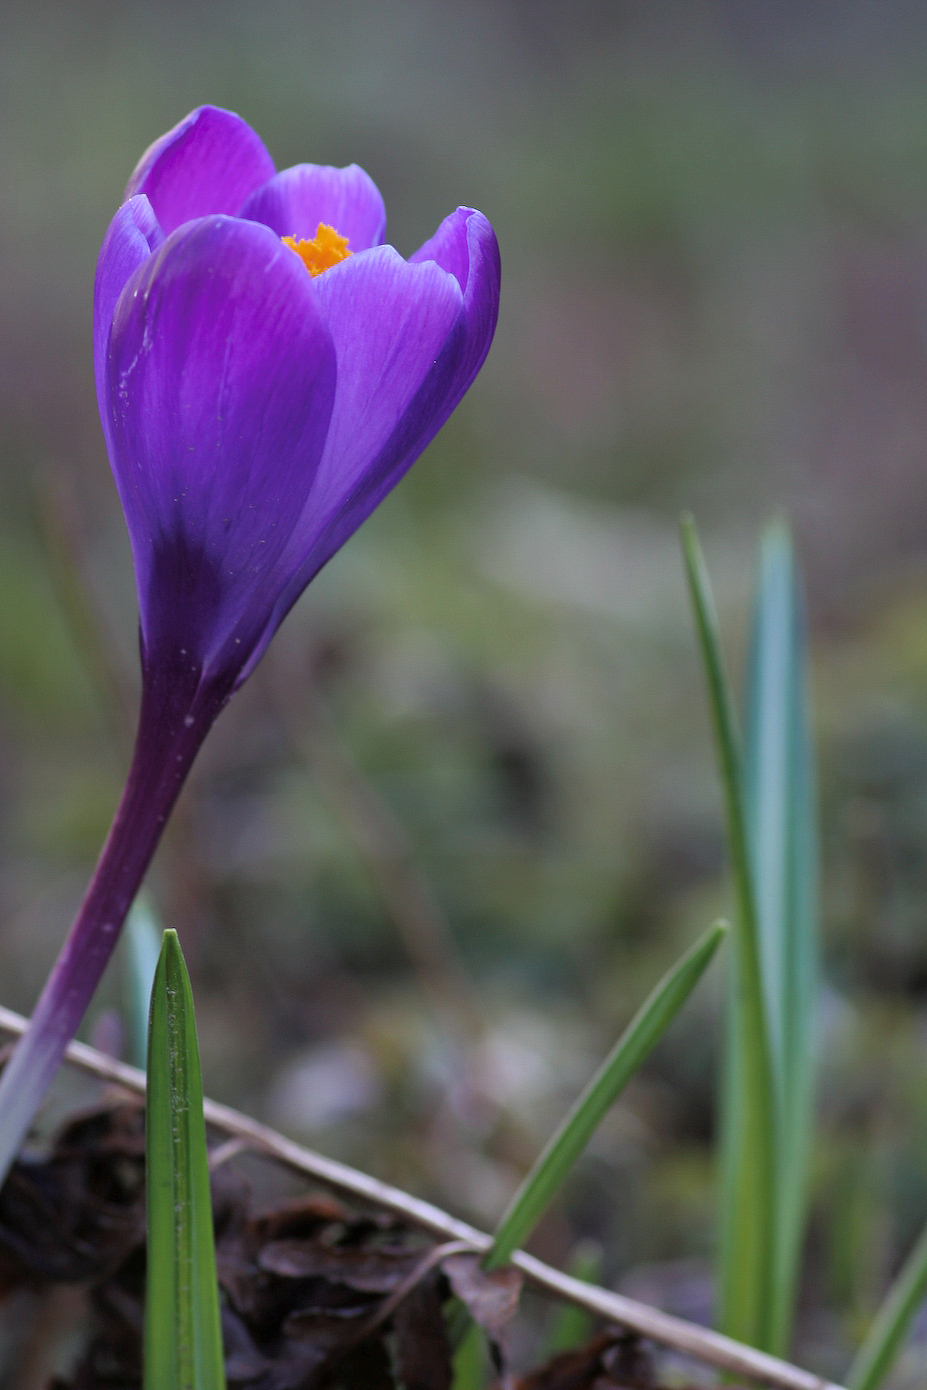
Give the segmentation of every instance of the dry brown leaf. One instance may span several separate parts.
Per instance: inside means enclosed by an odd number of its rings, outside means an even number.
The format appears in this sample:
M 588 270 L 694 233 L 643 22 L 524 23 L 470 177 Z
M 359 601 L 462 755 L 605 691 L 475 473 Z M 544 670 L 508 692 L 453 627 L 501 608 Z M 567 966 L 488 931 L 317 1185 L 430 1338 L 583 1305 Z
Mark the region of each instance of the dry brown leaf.
M 360 1291 L 374 1293 L 388 1293 L 413 1270 L 421 1258 L 421 1250 L 407 1247 L 384 1247 L 330 1246 L 317 1242 L 288 1239 L 275 1241 L 263 1247 L 257 1259 L 260 1270 L 288 1279 L 320 1278 Z
M 597 1336 L 585 1346 L 567 1351 L 554 1356 L 530 1373 L 515 1380 L 517 1390 L 589 1390 L 602 1375 L 604 1370 L 603 1358 L 623 1335 L 617 1332 L 605 1332 Z
M 402 1300 L 393 1317 L 398 1376 L 406 1390 L 449 1390 L 452 1379 L 451 1351 L 441 1301 L 435 1280 L 431 1277 L 422 1281 Z
M 454 1293 L 466 1307 L 471 1316 L 493 1341 L 499 1342 L 517 1309 L 523 1281 L 521 1273 L 511 1266 L 488 1272 L 482 1269 L 479 1254 L 460 1253 L 446 1257 L 440 1264 Z

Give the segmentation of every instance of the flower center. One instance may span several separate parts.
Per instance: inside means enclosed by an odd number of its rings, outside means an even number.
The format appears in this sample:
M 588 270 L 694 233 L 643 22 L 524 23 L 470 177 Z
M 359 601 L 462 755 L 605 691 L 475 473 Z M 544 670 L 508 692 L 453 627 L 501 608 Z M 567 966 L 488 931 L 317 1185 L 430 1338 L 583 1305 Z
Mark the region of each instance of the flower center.
M 282 240 L 303 262 L 312 277 L 316 277 L 325 270 L 341 262 L 352 254 L 348 249 L 348 238 L 342 236 L 331 226 L 320 222 L 315 237 L 310 240 L 284 236 Z

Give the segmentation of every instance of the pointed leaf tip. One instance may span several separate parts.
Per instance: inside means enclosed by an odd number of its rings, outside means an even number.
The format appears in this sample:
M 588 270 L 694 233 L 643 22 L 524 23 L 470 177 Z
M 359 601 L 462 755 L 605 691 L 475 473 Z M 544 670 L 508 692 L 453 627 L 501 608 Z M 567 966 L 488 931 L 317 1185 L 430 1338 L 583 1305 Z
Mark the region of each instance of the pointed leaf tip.
M 151 998 L 146 1111 L 146 1168 L 148 1231 L 148 1266 L 145 1319 L 144 1390 L 226 1390 L 221 1335 L 201 1074 L 190 983 L 176 931 L 166 930 L 163 937 Z

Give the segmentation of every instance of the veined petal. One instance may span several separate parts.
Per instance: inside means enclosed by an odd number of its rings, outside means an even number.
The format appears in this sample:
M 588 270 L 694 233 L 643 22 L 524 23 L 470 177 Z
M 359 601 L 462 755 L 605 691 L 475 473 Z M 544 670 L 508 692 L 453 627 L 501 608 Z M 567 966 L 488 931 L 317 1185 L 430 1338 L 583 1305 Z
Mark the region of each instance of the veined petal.
M 481 212 L 461 206 L 443 221 L 434 236 L 409 258 L 412 263 L 420 263 L 432 260 L 454 275 L 463 291 L 467 349 L 457 367 L 459 392 L 449 409 L 449 413 L 468 388 L 486 357 L 498 318 L 501 266 L 498 244 L 492 226 Z
M 338 361 L 338 384 L 326 448 L 312 489 L 311 508 L 313 527 L 353 493 L 398 426 L 441 353 L 461 311 L 461 294 L 455 281 L 435 265 L 411 266 L 388 245 L 346 262 L 320 276 L 315 285 L 317 297 L 333 337 Z
M 467 234 L 467 224 L 474 211 L 468 208 L 461 207 L 444 219 L 433 236 L 408 258 L 411 263 L 433 261 L 455 276 L 463 293 L 466 289 L 470 268 L 470 258 Z
M 340 168 L 329 166 L 302 164 L 278 173 L 260 188 L 251 193 L 239 210 L 238 216 L 264 223 L 279 235 L 309 239 L 314 238 L 320 222 L 331 226 L 349 239 L 349 250 L 356 252 L 382 244 L 385 235 L 386 215 L 382 198 L 371 178 L 357 165 Z
M 304 512 L 292 534 L 280 571 L 289 574 L 267 629 L 240 679 L 246 679 L 276 628 L 305 586 L 392 489 L 434 436 L 459 401 L 485 357 L 494 332 L 499 300 L 499 256 L 494 235 L 486 219 L 469 213 L 457 223 L 470 257 L 464 293 L 455 275 L 430 258 L 417 265 L 405 262 L 388 246 L 328 270 L 313 283 L 327 317 L 339 358 L 338 387 L 326 449 Z
M 234 215 L 250 193 L 273 176 L 276 168 L 261 139 L 237 114 L 215 107 L 203 105 L 148 147 L 128 182 L 126 198 L 141 192 L 147 195 L 166 235 L 188 220 L 216 213 Z
M 302 265 L 272 232 L 251 222 L 217 216 L 197 221 L 177 230 L 127 283 L 116 309 L 106 360 L 105 391 L 113 471 L 128 523 L 138 584 L 143 644 L 147 660 L 188 648 L 207 668 L 228 658 L 223 647 L 235 632 L 242 657 L 262 624 L 280 584 L 270 581 L 316 475 L 331 416 L 336 369 L 333 343 Z
M 432 258 L 406 263 L 389 247 L 327 272 L 315 283 L 334 338 L 339 366 L 339 380 L 329 437 L 309 503 L 314 525 L 337 517 L 331 549 L 327 538 L 321 541 L 319 567 L 376 506 L 438 431 L 471 383 L 489 350 L 498 314 L 500 267 L 497 243 L 490 224 L 481 214 L 463 208 L 446 220 L 451 226 L 446 242 L 456 251 L 462 242 L 469 258 L 463 293 L 457 275 Z
M 97 397 L 105 433 L 108 428 L 108 417 L 104 407 L 104 377 L 106 349 L 116 303 L 127 281 L 136 270 L 164 242 L 164 234 L 146 196 L 140 195 L 132 198 L 118 210 L 106 232 L 97 263 L 94 290 L 93 351 Z

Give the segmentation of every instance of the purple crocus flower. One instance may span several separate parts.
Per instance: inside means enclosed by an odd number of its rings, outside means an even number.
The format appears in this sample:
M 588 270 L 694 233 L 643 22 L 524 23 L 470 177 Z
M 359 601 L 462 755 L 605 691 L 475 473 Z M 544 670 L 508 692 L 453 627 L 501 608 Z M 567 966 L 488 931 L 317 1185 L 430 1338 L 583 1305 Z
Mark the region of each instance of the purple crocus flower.
M 303 165 L 278 173 L 260 138 L 236 115 L 207 105 L 155 142 L 142 158 L 103 240 L 94 288 L 94 365 L 103 433 L 130 534 L 140 609 L 142 700 L 135 752 L 124 793 L 86 897 L 25 1033 L 0 1079 L 0 1176 L 5 1173 L 92 996 L 184 779 L 216 715 L 255 666 L 283 618 L 309 581 L 376 507 L 434 436 L 469 387 L 489 350 L 498 312 L 500 265 L 495 233 L 482 213 L 460 207 L 408 261 L 384 243 L 385 211 L 378 190 L 362 169 Z

